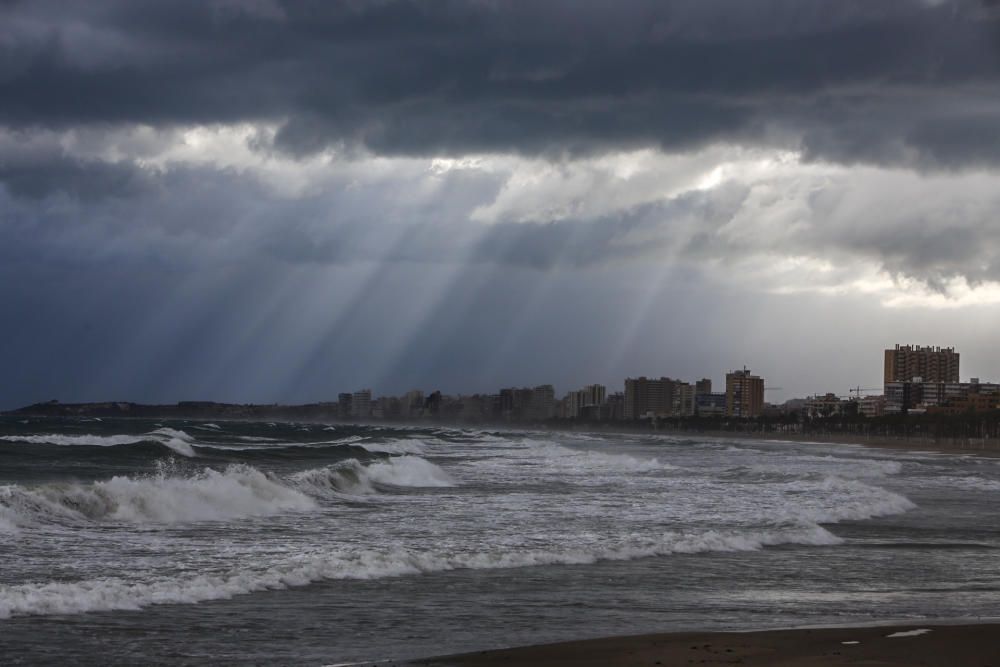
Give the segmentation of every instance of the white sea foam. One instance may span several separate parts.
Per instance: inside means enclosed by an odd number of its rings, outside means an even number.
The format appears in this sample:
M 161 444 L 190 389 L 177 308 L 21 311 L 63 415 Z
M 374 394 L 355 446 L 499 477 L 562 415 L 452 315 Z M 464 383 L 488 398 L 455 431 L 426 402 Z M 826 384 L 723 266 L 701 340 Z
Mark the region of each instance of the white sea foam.
M 89 484 L 59 483 L 28 487 L 17 485 L 0 487 L 0 508 L 4 508 L 8 519 L 19 525 L 31 525 L 41 522 L 120 522 L 136 524 L 162 523 L 171 524 L 226 520 L 256 516 L 268 516 L 290 511 L 304 511 L 316 508 L 316 501 L 301 491 L 283 483 L 277 478 L 246 465 L 235 465 L 220 471 L 207 468 L 194 474 L 182 476 L 163 474 L 141 477 L 119 476 Z
M 786 500 L 781 509 L 781 519 L 825 523 L 864 520 L 877 517 L 903 513 L 915 508 L 915 504 L 903 495 L 856 480 L 828 476 L 819 481 L 796 481 L 775 486 L 786 494 Z
M 0 506 L 0 534 L 7 533 L 14 533 L 19 532 L 19 528 L 7 507 Z
M 328 579 L 375 579 L 458 569 L 492 569 L 565 564 L 588 564 L 603 560 L 623 560 L 678 553 L 686 554 L 717 551 L 752 551 L 771 545 L 791 543 L 823 545 L 838 544 L 840 540 L 820 527 L 808 529 L 761 531 L 742 534 L 711 531 L 700 533 L 667 532 L 654 539 L 640 538 L 619 546 L 557 550 L 515 548 L 463 553 L 431 551 L 423 553 L 400 549 L 387 551 L 357 550 L 304 554 L 258 569 L 244 563 L 230 572 L 182 578 L 160 578 L 144 581 L 110 577 L 74 582 L 36 583 L 0 586 L 0 616 L 67 614 L 109 610 L 137 610 L 153 604 L 192 603 L 229 598 L 258 591 L 288 588 Z
M 422 458 L 415 456 L 401 456 L 369 464 L 365 470 L 370 479 L 377 483 L 388 485 L 406 487 L 450 487 L 455 486 L 455 481 L 440 467 Z
M 10 435 L 0 436 L 0 440 L 33 444 L 45 444 L 61 446 L 89 446 L 108 447 L 134 444 L 154 439 L 177 453 L 187 457 L 193 457 L 197 455 L 191 444 L 195 441 L 186 432 L 167 428 L 161 428 L 146 434 L 130 435 L 75 435 L 53 434 L 19 435 Z
M 538 453 L 546 465 L 550 465 L 557 470 L 567 470 L 589 475 L 594 469 L 636 473 L 675 469 L 675 466 L 662 462 L 655 458 L 643 459 L 626 454 L 613 454 L 597 451 L 565 447 L 550 441 L 527 439 L 522 440 L 532 453 Z
M 886 635 L 887 638 L 896 638 L 913 637 L 918 636 L 929 633 L 933 630 L 930 629 L 923 628 L 907 631 L 902 631 Z
M 937 486 L 973 490 L 996 491 L 1000 490 L 1000 481 L 974 476 L 945 476 L 931 479 L 927 481 Z
M 385 442 L 360 442 L 363 438 L 358 438 L 354 442 L 365 449 L 372 452 L 381 452 L 395 454 L 424 454 L 426 451 L 426 445 L 423 441 L 402 439 L 392 440 Z
M 140 435 L 115 435 L 111 436 L 83 435 L 42 434 L 38 435 L 8 435 L 0 436 L 0 440 L 36 444 L 48 444 L 62 446 L 115 446 L 140 442 L 146 438 Z
M 401 487 L 445 487 L 455 485 L 454 480 L 437 465 L 415 456 L 400 456 L 366 465 L 352 459 L 331 466 L 303 471 L 287 477 L 266 473 L 246 464 L 232 465 L 222 470 L 207 468 L 193 473 L 175 474 L 170 465 L 154 476 L 118 476 L 91 483 L 52 483 L 35 486 L 9 485 L 0 487 L 0 531 L 9 532 L 17 527 L 53 523 L 74 525 L 106 522 L 142 525 L 171 525 L 267 516 L 316 510 L 320 499 L 334 497 L 338 494 L 361 495 L 378 493 L 377 485 Z
M 455 481 L 440 467 L 424 459 L 414 456 L 401 456 L 365 465 L 354 459 L 349 459 L 327 467 L 303 471 L 292 475 L 290 479 L 296 486 L 313 495 L 327 495 L 330 491 L 352 495 L 363 495 L 377 493 L 376 484 L 400 487 L 450 487 L 455 485 Z
M 167 428 L 160 428 L 148 434 L 155 437 L 157 440 L 177 453 L 187 457 L 193 457 L 197 455 L 191 444 L 196 440 L 184 431 Z

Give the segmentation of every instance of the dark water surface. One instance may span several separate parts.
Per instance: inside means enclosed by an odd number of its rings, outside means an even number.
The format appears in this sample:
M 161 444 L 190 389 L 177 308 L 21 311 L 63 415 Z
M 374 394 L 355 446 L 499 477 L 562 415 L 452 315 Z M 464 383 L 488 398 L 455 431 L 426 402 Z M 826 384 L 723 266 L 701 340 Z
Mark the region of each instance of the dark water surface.
M 0 419 L 0 663 L 112 664 L 197 663 L 319 664 L 416 656 L 602 635 L 685 629 L 742 629 L 797 625 L 1000 616 L 1000 459 L 870 450 L 850 446 L 686 439 L 633 435 L 596 435 L 276 423 L 5 419 Z

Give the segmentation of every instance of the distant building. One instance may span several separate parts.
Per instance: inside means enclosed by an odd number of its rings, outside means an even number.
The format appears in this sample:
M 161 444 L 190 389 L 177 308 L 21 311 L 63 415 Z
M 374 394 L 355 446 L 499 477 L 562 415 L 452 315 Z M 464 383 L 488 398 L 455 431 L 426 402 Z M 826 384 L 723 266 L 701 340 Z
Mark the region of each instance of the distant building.
M 526 415 L 527 419 L 534 421 L 542 421 L 550 419 L 555 416 L 555 393 L 553 385 L 548 384 L 536 386 L 532 388 Z
M 550 419 L 556 416 L 556 402 L 554 389 L 553 385 L 540 385 L 533 388 L 506 388 L 500 390 L 499 401 L 499 412 L 502 419 L 509 421 L 542 421 Z
M 350 419 L 353 415 L 352 408 L 352 394 L 348 393 L 340 393 L 338 396 L 338 418 L 344 420 Z
M 823 395 L 816 395 L 806 399 L 805 406 L 806 413 L 809 417 L 816 418 L 820 418 L 846 414 L 855 412 L 857 408 L 856 404 L 849 400 L 843 399 L 832 393 L 827 393 Z
M 887 383 L 885 391 L 885 411 L 888 415 L 903 412 L 912 412 L 916 409 L 923 410 L 954 405 L 966 405 L 967 399 L 973 395 L 987 396 L 1000 392 L 1000 384 L 981 382 L 977 377 L 968 382 L 928 382 L 918 376 L 911 381 Z M 973 399 L 973 403 L 981 399 Z
M 710 394 L 712 393 L 712 380 L 708 378 L 704 378 L 695 382 L 695 395 Z
M 971 391 L 963 397 L 952 400 L 943 405 L 926 407 L 929 413 L 949 414 L 954 415 L 997 410 L 1000 405 L 1000 396 L 997 392 L 981 393 L 977 391 Z
M 580 418 L 584 416 L 584 412 L 594 413 L 585 409 L 592 407 L 598 407 L 604 404 L 605 400 L 606 390 L 605 385 L 593 384 L 576 391 L 569 392 L 563 400 L 562 415 L 567 418 Z M 593 418 L 592 414 L 588 414 L 588 418 Z
M 424 416 L 424 405 L 425 401 L 423 392 L 419 390 L 412 390 L 401 396 L 400 403 L 400 417 L 404 419 L 418 419 Z
M 710 393 L 703 393 L 695 395 L 695 413 L 700 417 L 726 416 L 726 393 Z
M 953 348 L 910 346 L 897 344 L 894 349 L 885 349 L 884 354 L 884 385 L 894 382 L 909 382 L 921 377 L 924 382 L 945 383 L 959 381 L 959 354 Z
M 620 421 L 625 419 L 625 413 L 624 409 L 625 403 L 625 395 L 621 392 L 615 392 L 607 396 L 604 404 L 599 407 L 600 420 L 605 421 Z
M 401 402 L 399 398 L 390 396 L 384 396 L 378 398 L 372 405 L 372 417 L 376 419 L 395 420 L 400 418 L 401 414 Z
M 859 412 L 864 416 L 868 418 L 880 417 L 886 414 L 886 397 L 883 395 L 871 396 L 866 396 L 861 398 L 859 408 Z
M 764 381 L 762 377 L 751 375 L 750 369 L 744 369 L 726 373 L 726 415 L 730 417 L 745 418 L 756 417 L 760 415 L 763 409 L 764 401 Z
M 673 387 L 673 382 L 670 378 L 651 379 L 643 376 L 638 378 L 629 378 L 625 380 L 625 388 L 624 395 L 625 401 L 624 408 L 625 420 L 632 420 L 650 417 L 670 415 L 672 411 Z
M 351 404 L 351 417 L 362 420 L 370 418 L 372 413 L 371 389 L 363 389 L 353 393 Z
M 693 416 L 695 413 L 695 400 L 696 392 L 695 385 L 685 382 L 675 382 L 673 389 L 673 393 L 671 405 L 672 410 L 671 413 L 676 416 Z

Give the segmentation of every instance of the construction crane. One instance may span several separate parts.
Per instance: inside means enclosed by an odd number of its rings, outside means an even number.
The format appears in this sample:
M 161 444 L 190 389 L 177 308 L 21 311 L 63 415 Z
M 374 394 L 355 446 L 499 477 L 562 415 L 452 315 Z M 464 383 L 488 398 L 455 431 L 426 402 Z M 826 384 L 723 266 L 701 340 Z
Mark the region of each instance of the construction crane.
M 857 387 L 849 389 L 849 394 L 855 394 L 856 399 L 860 401 L 861 397 L 861 392 L 866 391 L 882 391 L 882 388 L 863 388 L 858 385 Z

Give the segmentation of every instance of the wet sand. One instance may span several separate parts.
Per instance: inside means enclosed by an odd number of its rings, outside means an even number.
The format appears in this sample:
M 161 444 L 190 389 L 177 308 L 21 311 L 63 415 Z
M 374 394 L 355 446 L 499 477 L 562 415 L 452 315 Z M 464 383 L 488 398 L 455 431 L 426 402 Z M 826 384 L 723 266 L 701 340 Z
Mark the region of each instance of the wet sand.
M 803 667 L 851 665 L 860 666 L 1000 667 L 1000 624 L 944 625 L 917 625 L 783 630 L 736 633 L 679 633 L 605 638 L 480 652 L 419 660 L 403 664 L 427 666 L 482 667 L 514 666 L 595 667 L 715 666 L 720 665 Z

